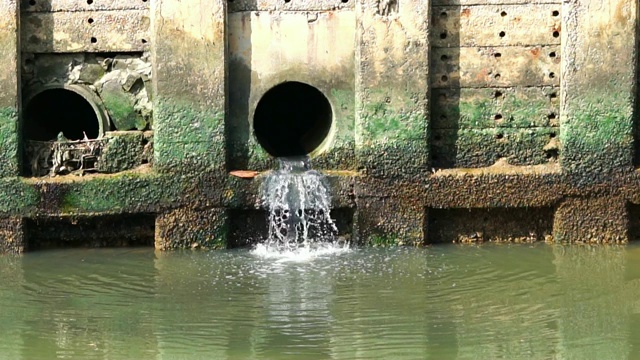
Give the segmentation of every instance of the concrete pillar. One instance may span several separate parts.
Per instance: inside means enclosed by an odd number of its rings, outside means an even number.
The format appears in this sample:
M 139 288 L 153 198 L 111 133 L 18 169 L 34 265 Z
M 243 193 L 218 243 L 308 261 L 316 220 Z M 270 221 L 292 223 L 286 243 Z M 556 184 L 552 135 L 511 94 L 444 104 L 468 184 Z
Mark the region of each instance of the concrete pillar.
M 157 0 L 152 2 L 152 54 L 155 97 L 154 102 L 154 164 L 159 171 L 187 173 L 205 170 L 225 171 L 225 145 L 224 128 L 226 73 L 225 60 L 225 40 L 226 0 L 203 1 L 197 0 Z
M 9 217 L 7 218 L 0 218 L 0 254 L 5 253 L 22 253 L 25 247 L 24 234 L 24 222 L 23 218 Z
M 369 197 L 358 199 L 358 207 L 355 215 L 356 235 L 359 243 L 376 246 L 405 245 L 420 245 L 424 243 L 425 237 L 425 222 L 427 209 L 417 202 L 409 203 L 393 198 L 382 198 Z
M 554 238 L 557 242 L 626 242 L 628 238 L 629 218 L 626 202 L 623 198 L 604 196 L 606 197 L 583 198 L 567 198 L 556 209 L 553 228 Z
M 18 23 L 19 9 L 19 0 L 0 1 L 0 64 L 3 64 L 0 68 L 0 176 L 17 176 L 19 171 L 19 153 L 18 149 L 19 137 L 18 114 L 20 106 L 20 56 Z
M 430 1 L 401 0 L 393 1 L 357 0 L 356 7 L 357 20 L 356 43 L 356 154 L 360 168 L 370 175 L 389 178 L 399 176 L 408 178 L 426 173 L 429 152 L 427 123 L 428 115 L 428 78 L 429 68 L 427 31 L 429 23 Z
M 198 210 L 184 208 L 180 208 L 158 215 L 156 219 L 155 242 L 156 249 L 163 250 L 167 250 L 185 248 L 196 248 L 217 249 L 226 247 L 227 235 L 227 214 L 225 210 L 217 208 Z
M 562 146 L 560 161 L 566 171 L 576 174 L 589 174 L 589 182 L 603 179 L 613 170 L 632 166 L 633 154 L 633 112 L 636 62 L 637 58 L 636 41 L 637 2 L 630 0 L 596 0 L 584 1 L 573 0 L 563 2 L 562 28 L 554 30 L 561 33 L 562 45 L 561 104 L 561 127 L 560 138 Z

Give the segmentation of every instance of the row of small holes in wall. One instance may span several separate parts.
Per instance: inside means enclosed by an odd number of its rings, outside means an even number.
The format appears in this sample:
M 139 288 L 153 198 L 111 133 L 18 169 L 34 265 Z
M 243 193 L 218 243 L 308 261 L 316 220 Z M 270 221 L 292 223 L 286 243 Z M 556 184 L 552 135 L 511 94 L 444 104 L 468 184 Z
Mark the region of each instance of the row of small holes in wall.
M 494 99 L 502 99 L 504 95 L 501 90 L 496 90 L 491 94 L 491 98 Z M 553 93 L 548 94 L 549 100 L 553 103 L 557 101 L 557 93 L 555 92 L 551 92 Z M 444 101 L 443 102 L 447 100 L 447 95 L 446 93 L 442 93 L 438 96 L 440 101 Z
M 448 32 L 445 30 L 440 33 L 440 39 L 446 39 L 448 36 Z M 551 33 L 554 38 L 558 38 L 560 35 L 559 30 L 555 30 Z M 440 13 L 440 17 L 445 20 L 448 16 L 448 15 L 446 11 L 444 11 Z M 505 31 L 501 31 L 497 34 L 500 38 L 504 38 L 506 36 L 506 32 Z M 559 15 L 559 11 L 555 10 L 551 12 L 553 17 L 558 17 Z M 503 11 L 499 14 L 503 17 L 507 17 L 507 12 Z
M 95 22 L 95 20 L 91 17 L 87 19 L 87 23 L 92 26 Z M 96 37 L 92 37 L 91 36 L 90 41 L 92 44 L 96 44 L 98 40 L 97 39 Z M 146 44 L 147 42 L 147 40 L 143 38 L 141 41 L 142 44 Z M 90 3 L 89 1 L 93 1 L 92 0 L 88 0 L 88 1 L 88 3 Z M 142 0 L 146 2 L 148 0 Z
M 448 82 L 449 78 L 448 75 L 442 75 L 441 77 L 441 81 L 444 83 Z M 556 76 L 557 75 L 553 72 L 549 72 L 547 76 L 550 78 L 548 79 L 554 79 Z M 501 74 L 499 73 L 497 73 L 493 75 L 493 78 L 496 80 L 500 80 L 501 76 Z
M 498 90 L 492 93 L 491 98 L 496 99 L 501 99 L 505 95 L 500 91 Z M 500 123 L 505 119 L 501 113 L 496 113 L 494 116 L 494 120 L 499 123 Z M 553 92 L 548 95 L 549 99 L 552 103 L 557 101 L 557 93 Z M 547 115 L 547 119 L 551 121 L 556 120 L 557 116 L 555 112 L 551 112 Z M 444 93 L 439 94 L 439 101 L 446 101 L 448 96 Z M 445 121 L 448 119 L 446 115 L 442 114 L 440 117 L 441 120 Z M 552 139 L 556 135 L 552 133 Z
M 37 3 L 37 1 L 35 0 L 29 0 L 29 5 L 31 6 L 35 6 Z M 86 0 L 86 2 L 88 5 L 92 5 L 94 2 L 94 0 Z M 149 0 L 140 0 L 143 2 L 147 2 Z
M 449 56 L 445 54 L 444 54 L 440 56 L 441 61 L 446 62 L 450 60 Z M 554 51 L 552 51 L 548 54 L 549 58 L 554 59 L 557 57 L 557 53 Z M 502 54 L 498 52 L 497 52 L 493 54 L 494 58 L 498 59 L 502 57 Z
M 496 140 L 500 140 L 504 139 L 504 134 L 502 133 L 497 133 L 495 136 Z M 434 135 L 434 141 L 441 141 L 442 139 L 443 138 L 439 135 Z M 556 137 L 556 133 L 555 132 L 551 132 L 550 134 L 549 132 L 549 138 L 551 139 Z
M 440 57 L 441 61 L 446 62 L 450 60 L 449 56 L 445 54 Z M 553 51 L 549 53 L 549 57 L 553 59 L 557 57 L 557 55 L 555 51 Z M 554 79 L 557 75 L 553 72 L 549 72 L 547 76 L 551 79 Z M 444 82 L 448 82 L 449 79 L 447 75 L 442 75 L 441 77 L 441 81 Z M 498 59 L 502 57 L 502 53 L 497 52 L 493 54 L 494 58 Z M 499 80 L 501 77 L 501 73 L 497 73 L 493 76 L 495 80 Z
M 505 139 L 505 137 L 504 133 L 498 133 L 494 136 L 496 140 L 501 141 Z M 547 158 L 552 158 L 557 157 L 558 153 L 551 151 L 553 152 L 547 152 Z M 439 135 L 434 135 L 434 136 L 433 140 L 437 142 L 442 140 L 442 137 Z M 550 132 L 549 135 L 549 139 L 553 139 L 557 136 L 556 132 Z M 433 156 L 432 158 L 433 160 L 437 160 L 437 156 Z

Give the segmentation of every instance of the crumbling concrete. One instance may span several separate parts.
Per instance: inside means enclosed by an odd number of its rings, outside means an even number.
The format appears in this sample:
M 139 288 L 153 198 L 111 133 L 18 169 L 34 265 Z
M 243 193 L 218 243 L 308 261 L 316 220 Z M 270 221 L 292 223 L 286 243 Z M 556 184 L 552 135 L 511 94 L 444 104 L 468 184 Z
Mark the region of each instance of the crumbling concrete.
M 275 168 L 275 159 L 258 143 L 253 124 L 256 108 L 266 92 L 278 84 L 295 81 L 316 87 L 332 106 L 329 134 L 311 154 L 314 167 L 328 175 L 341 234 L 359 244 L 388 245 L 494 241 L 623 242 L 639 237 L 640 174 L 637 170 L 637 95 L 638 3 L 631 0 L 548 2 L 445 0 L 307 0 L 295 1 L 213 0 L 99 1 L 83 4 L 68 0 L 43 1 L 0 4 L 0 185 L 1 250 L 18 252 L 24 249 L 24 230 L 57 219 L 144 214 L 155 216 L 155 242 L 158 249 L 211 248 L 249 244 L 244 237 L 260 237 L 260 230 L 246 225 L 262 213 L 258 195 L 264 172 Z M 83 86 L 94 94 L 109 123 L 94 141 L 100 145 L 91 171 L 38 178 L 17 175 L 32 155 L 18 156 L 28 148 L 20 115 L 20 101 L 49 84 Z

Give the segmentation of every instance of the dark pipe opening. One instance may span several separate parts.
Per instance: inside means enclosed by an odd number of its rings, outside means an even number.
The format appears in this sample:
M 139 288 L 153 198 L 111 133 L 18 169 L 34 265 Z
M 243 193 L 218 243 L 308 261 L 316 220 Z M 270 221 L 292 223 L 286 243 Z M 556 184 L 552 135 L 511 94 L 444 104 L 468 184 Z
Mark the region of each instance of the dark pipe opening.
M 73 91 L 60 88 L 44 90 L 36 95 L 26 104 L 24 114 L 24 130 L 26 139 L 44 141 L 55 140 L 61 131 L 68 140 L 80 140 L 84 138 L 84 133 L 90 139 L 98 138 L 100 129 L 98 117 L 93 107 L 85 98 Z
M 300 82 L 285 82 L 274 87 L 265 93 L 259 102 L 255 111 L 254 120 L 254 132 L 259 143 L 268 153 L 275 157 L 302 156 L 309 154 L 321 145 L 330 132 L 332 121 L 332 111 L 330 103 L 323 93 L 314 87 Z

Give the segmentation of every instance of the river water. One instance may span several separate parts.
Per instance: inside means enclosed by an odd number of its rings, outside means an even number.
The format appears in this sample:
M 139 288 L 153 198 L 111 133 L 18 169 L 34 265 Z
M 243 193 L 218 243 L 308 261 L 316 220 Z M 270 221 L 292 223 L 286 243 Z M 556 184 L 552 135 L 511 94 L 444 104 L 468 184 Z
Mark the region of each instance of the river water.
M 156 252 L 152 249 L 71 249 L 28 253 L 21 257 L 0 256 L 0 359 L 586 359 L 640 359 L 640 246 L 621 247 L 558 246 L 539 244 L 533 245 L 471 246 L 442 245 L 425 248 L 358 249 L 302 259 L 266 257 L 244 250 L 209 252 Z

